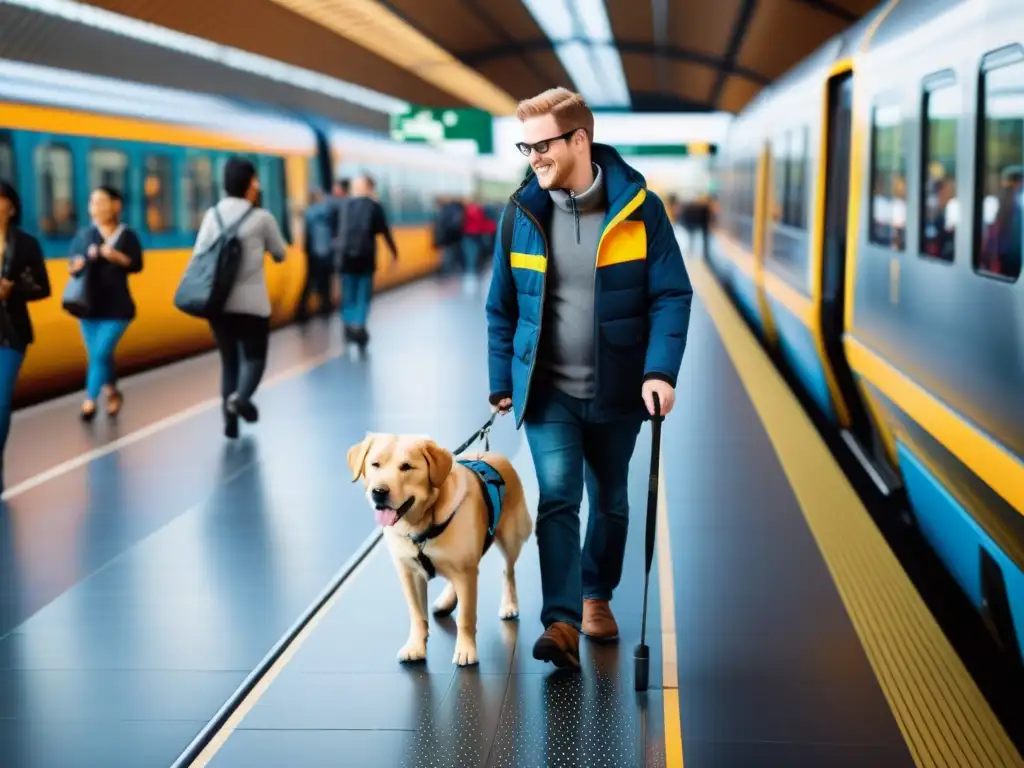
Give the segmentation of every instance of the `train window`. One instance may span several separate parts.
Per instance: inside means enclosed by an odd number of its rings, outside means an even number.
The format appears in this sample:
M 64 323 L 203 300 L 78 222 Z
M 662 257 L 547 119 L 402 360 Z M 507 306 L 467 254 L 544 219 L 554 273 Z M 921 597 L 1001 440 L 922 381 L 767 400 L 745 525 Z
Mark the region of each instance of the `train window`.
M 955 235 L 960 212 L 957 190 L 957 122 L 962 110 L 960 92 L 955 81 L 948 78 L 926 89 L 923 97 L 922 118 L 923 129 L 922 142 L 920 245 L 922 255 L 947 261 L 954 261 Z
M 88 156 L 89 190 L 102 186 L 110 187 L 121 193 L 123 202 L 123 211 L 128 209 L 128 196 L 127 181 L 129 160 L 125 153 L 117 150 L 107 149 L 91 149 Z
M 894 104 L 874 107 L 872 123 L 870 213 L 869 242 L 897 251 L 903 251 L 905 247 L 906 223 L 906 155 L 904 146 L 902 116 L 900 108 Z
M 216 186 L 214 178 L 214 167 L 213 160 L 208 156 L 193 156 L 188 159 L 184 181 L 185 225 L 188 231 L 197 232 L 200 227 L 206 211 L 216 203 Z
M 773 192 L 770 213 L 771 222 L 783 223 L 785 219 L 787 185 L 787 179 L 790 167 L 789 160 L 789 134 L 784 134 L 772 142 L 772 180 Z
M 37 196 L 37 211 L 39 232 L 44 236 L 54 238 L 72 237 L 77 230 L 78 218 L 75 202 L 75 185 L 73 156 L 69 145 L 56 143 L 45 143 L 37 146 L 34 156 Z
M 287 202 L 285 169 L 284 160 L 278 157 L 264 157 L 262 165 L 256 164 L 260 170 L 263 201 L 264 207 L 271 212 L 277 220 L 284 238 L 288 244 L 292 242 Z
M 806 228 L 806 182 L 807 150 L 808 140 L 806 127 L 791 132 L 789 138 L 786 207 L 784 214 L 784 222 L 793 227 L 802 229 Z
M 144 190 L 146 229 L 152 233 L 164 233 L 174 228 L 173 162 L 171 156 L 151 154 L 145 157 Z
M 1024 192 L 1024 104 L 1020 96 L 1020 83 L 1024 77 L 1024 61 L 1018 60 L 983 73 L 980 115 L 982 119 L 978 193 L 981 199 L 976 201 L 975 212 L 978 235 L 973 266 L 979 273 L 1015 280 L 1021 272 L 1022 252 L 1022 196 Z
M 6 131 L 0 131 L 0 179 L 1 179 L 16 186 L 15 169 L 15 162 L 11 134 Z

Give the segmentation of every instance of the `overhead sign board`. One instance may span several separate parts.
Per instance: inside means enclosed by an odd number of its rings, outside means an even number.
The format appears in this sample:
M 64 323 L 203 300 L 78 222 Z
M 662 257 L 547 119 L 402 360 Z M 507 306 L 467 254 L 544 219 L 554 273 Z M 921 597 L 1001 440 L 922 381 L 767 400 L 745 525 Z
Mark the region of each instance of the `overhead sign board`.
M 488 112 L 471 108 L 449 109 L 437 109 L 421 107 L 412 107 L 405 113 L 391 116 L 391 137 L 397 141 L 423 142 L 435 144 L 452 141 L 474 141 L 480 154 L 491 154 L 493 150 L 493 130 L 492 117 Z

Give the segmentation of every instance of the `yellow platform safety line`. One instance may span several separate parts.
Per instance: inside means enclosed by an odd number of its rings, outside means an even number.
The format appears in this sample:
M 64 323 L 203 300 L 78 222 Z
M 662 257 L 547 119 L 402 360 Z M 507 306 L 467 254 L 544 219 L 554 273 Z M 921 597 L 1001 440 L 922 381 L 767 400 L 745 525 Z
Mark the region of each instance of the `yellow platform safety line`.
M 686 259 L 694 289 L 707 306 L 717 330 L 767 432 L 917 767 L 974 766 L 981 768 L 1024 768 L 1024 761 L 1019 754 L 827 448 L 818 432 L 759 344 L 753 338 L 704 263 Z
M 659 484 L 657 506 L 657 523 L 656 528 L 659 596 L 661 612 L 662 666 L 662 682 L 665 752 L 665 768 L 684 768 L 683 749 L 678 687 L 677 635 L 675 621 L 674 582 L 663 465 L 663 459 L 659 465 Z

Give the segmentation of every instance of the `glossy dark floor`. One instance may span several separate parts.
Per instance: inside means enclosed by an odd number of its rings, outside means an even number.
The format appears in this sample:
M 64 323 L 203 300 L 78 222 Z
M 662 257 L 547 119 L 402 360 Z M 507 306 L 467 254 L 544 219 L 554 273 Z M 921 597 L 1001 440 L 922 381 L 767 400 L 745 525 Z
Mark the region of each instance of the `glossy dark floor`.
M 223 441 L 217 410 L 200 410 L 16 495 L 0 518 L 0 765 L 12 768 L 168 767 L 375 527 L 359 486 L 350 483 L 344 452 L 368 430 L 428 433 L 444 445 L 456 446 L 487 418 L 486 334 L 481 295 L 465 295 L 457 282 L 428 281 L 378 298 L 371 318 L 372 352 L 365 362 L 338 357 L 260 391 L 261 422 L 234 445 Z M 663 459 L 673 564 L 681 723 L 687 766 L 910 766 L 911 759 L 762 427 L 707 315 L 696 302 L 677 409 L 664 426 Z M 638 640 L 643 571 L 643 522 L 651 433 L 645 426 L 636 445 L 630 494 L 633 517 L 623 581 L 613 604 L 624 638 L 618 646 L 584 645 L 582 674 L 555 673 L 530 657 L 540 627 L 537 545 L 532 537 L 517 568 L 521 616 L 517 623 L 498 620 L 500 559 L 489 553 L 481 573 L 478 668 L 453 670 L 454 623 L 433 621 L 427 665 L 404 669 L 394 657 L 407 632 L 407 610 L 390 561 L 381 544 L 346 582 L 338 600 L 212 760 L 212 766 L 670 766 L 666 753 L 658 577 L 653 575 L 648 640 L 652 650 L 652 690 L 639 697 L 632 689 L 633 646 Z M 117 436 L 83 435 L 72 400 L 20 418 L 9 450 L 25 456 L 11 487 L 47 468 Z M 216 394 L 216 366 L 207 358 L 129 385 L 121 435 Z M 338 343 L 339 330 L 312 327 L 274 336 L 277 371 L 324 353 Z M 537 494 L 526 442 L 507 418 L 496 425 L 491 446 L 513 457 L 532 501 Z

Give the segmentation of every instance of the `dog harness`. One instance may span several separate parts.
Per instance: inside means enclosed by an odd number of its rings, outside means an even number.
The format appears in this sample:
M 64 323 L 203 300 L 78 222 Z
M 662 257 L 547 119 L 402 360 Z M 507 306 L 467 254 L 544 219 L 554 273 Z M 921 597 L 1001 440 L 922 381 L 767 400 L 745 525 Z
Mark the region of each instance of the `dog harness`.
M 493 542 L 496 530 L 501 514 L 505 489 L 505 481 L 499 472 L 485 461 L 465 459 L 457 462 L 472 472 L 480 483 L 488 515 L 488 526 L 483 549 L 484 555 Z M 409 538 L 418 546 L 417 559 L 426 572 L 429 580 L 436 576 L 436 570 L 429 558 L 424 554 L 423 549 L 428 541 L 441 535 L 451 522 L 458 510 L 457 508 L 443 523 L 433 525 L 421 534 Z

